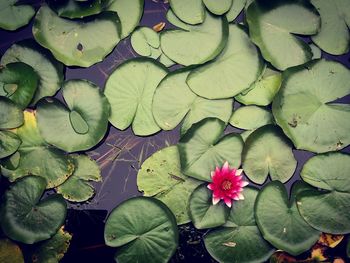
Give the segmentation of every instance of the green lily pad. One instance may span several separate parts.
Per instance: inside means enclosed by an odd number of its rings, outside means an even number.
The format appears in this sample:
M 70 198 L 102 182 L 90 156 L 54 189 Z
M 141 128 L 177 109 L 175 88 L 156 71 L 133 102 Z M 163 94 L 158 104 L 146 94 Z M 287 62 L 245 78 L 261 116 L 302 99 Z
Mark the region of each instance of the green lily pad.
M 273 100 L 275 96 L 278 92 L 281 86 L 282 80 L 282 75 L 280 72 L 267 68 L 266 69 L 259 79 L 253 83 L 248 92 L 244 92 L 236 96 L 235 99 L 241 103 L 247 105 L 251 105 L 266 106 L 270 104 Z
M 24 121 L 23 113 L 21 109 L 16 104 L 6 97 L 0 96 L 0 128 L 1 130 L 6 129 L 10 129 L 18 127 L 22 125 Z
M 107 99 L 97 86 L 91 82 L 84 80 L 71 80 L 64 83 L 63 90 L 63 96 L 67 106 L 57 99 L 50 99 L 42 100 L 38 103 L 37 110 L 38 125 L 43 138 L 49 143 L 67 152 L 73 152 L 86 150 L 91 148 L 100 142 L 106 134 L 108 126 L 108 118 L 110 114 L 110 106 Z
M 28 176 L 18 181 L 10 187 L 10 188 L 4 195 L 4 202 L 0 212 L 1 219 L 0 223 L 3 231 L 7 236 L 14 240 L 27 244 L 32 244 L 49 238 L 55 234 L 62 225 L 66 216 L 66 204 L 62 196 L 57 194 L 54 194 L 40 201 L 40 199 L 46 188 L 46 179 L 36 176 Z
M 155 90 L 160 81 L 164 78 L 168 71 L 163 65 L 152 59 L 146 58 L 135 58 L 127 61 L 121 65 L 111 74 L 106 83 L 105 90 L 104 92 L 111 105 L 111 115 L 109 119 L 112 125 L 119 129 L 123 130 L 132 125 L 133 132 L 137 135 L 144 136 L 154 134 L 160 130 L 153 117 L 152 110 L 152 101 Z
M 258 128 L 268 124 L 272 124 L 274 121 L 271 112 L 264 108 L 256 106 L 243 106 L 234 111 L 229 121 L 231 125 L 240 129 L 249 130 L 254 130 Z
M 312 36 L 312 41 L 318 45 L 321 49 L 328 53 L 335 55 L 339 55 L 347 53 L 349 50 L 350 36 L 349 32 L 350 22 L 350 8 L 348 0 L 337 0 L 333 1 L 321 0 L 311 0 L 311 2 L 317 9 L 321 16 L 321 29 L 316 36 Z
M 350 179 L 349 175 L 350 165 L 350 156 L 343 153 L 328 153 L 313 157 L 306 162 L 301 172 L 302 179 L 309 184 L 319 189 L 304 191 L 298 194 L 297 199 L 298 208 L 301 215 L 311 226 L 325 233 L 338 234 L 346 234 L 350 232 Z
M 207 9 L 212 13 L 216 15 L 222 15 L 229 11 L 232 5 L 233 0 L 203 0 L 203 2 Z
M 146 27 L 139 27 L 132 33 L 131 38 L 131 44 L 136 53 L 142 56 L 145 56 L 150 57 L 156 59 L 160 56 L 162 52 L 159 50 L 160 44 L 159 34 L 150 28 Z
M 72 19 L 85 17 L 98 14 L 102 12 L 107 6 L 110 2 L 110 0 L 89 0 L 85 1 L 67 0 L 59 0 L 61 1 L 53 0 L 48 0 L 47 2 L 50 8 L 56 12 L 60 17 L 64 17 Z
M 293 185 L 290 199 L 288 198 L 288 194 L 284 186 L 281 182 L 275 181 L 266 185 L 260 192 L 257 198 L 255 206 L 255 216 L 257 224 L 264 238 L 277 248 L 295 256 L 310 249 L 317 241 L 321 233 L 308 225 L 300 215 L 297 206 L 295 198 L 298 193 L 306 189 L 311 189 L 299 181 Z
M 112 11 L 117 13 L 121 23 L 121 31 L 120 36 L 122 39 L 125 38 L 130 35 L 133 30 L 138 26 L 140 21 L 143 14 L 144 6 L 144 0 L 112 0 L 112 1 L 107 8 L 107 10 Z
M 233 99 L 211 100 L 203 98 L 193 93 L 186 83 L 186 79 L 192 68 L 180 69 L 168 74 L 161 82 L 156 89 L 153 100 L 153 115 L 158 125 L 164 130 L 173 130 L 183 119 L 183 123 L 181 129 L 181 133 L 184 134 L 193 124 L 198 122 L 207 117 L 215 117 L 222 120 L 223 122 L 227 122 L 232 112 L 233 104 Z
M 209 253 L 216 261 L 224 263 L 237 262 L 241 263 L 260 262 L 265 262 L 274 253 L 274 248 L 270 246 L 268 242 L 264 240 L 256 224 L 254 216 L 254 205 L 258 190 L 247 186 L 244 191 L 245 199 L 234 203 L 227 221 L 223 227 L 209 232 L 204 238 L 205 246 Z
M 15 243 L 8 239 L 0 239 L 0 262 L 5 263 L 25 263 L 24 260 L 23 254 L 19 246 Z
M 253 44 L 244 30 L 240 25 L 230 24 L 229 29 L 229 35 L 226 46 L 222 53 L 213 61 L 201 67 L 195 69 L 188 75 L 187 82 L 192 91 L 201 96 L 210 99 L 230 98 L 249 88 L 260 75 L 262 70 L 262 65 L 257 48 Z
M 146 160 L 145 160 L 140 169 L 137 176 L 137 183 L 139 191 L 142 191 L 145 196 L 152 196 L 166 204 L 175 216 L 178 225 L 191 222 L 188 209 L 190 196 L 193 191 L 201 182 L 188 177 L 181 173 L 179 154 L 176 146 L 170 146 L 159 151 L 154 154 Z
M 211 182 L 211 171 L 214 171 L 216 167 L 220 167 L 227 161 L 230 167 L 239 167 L 241 163 L 241 156 L 243 145 L 243 141 L 239 135 L 233 133 L 222 136 L 226 125 L 223 121 L 213 118 L 207 118 L 193 125 L 181 139 L 179 142 L 178 146 L 180 157 L 182 172 L 187 175 L 203 181 Z
M 31 254 L 32 263 L 39 262 L 58 263 L 64 256 L 64 255 L 67 251 L 70 245 L 70 240 L 72 239 L 72 235 L 64 230 L 62 226 L 57 233 L 52 237 L 49 240 L 45 241 L 38 246 Z
M 213 206 L 212 199 L 212 191 L 207 188 L 207 184 L 202 184 L 195 189 L 192 194 L 190 198 L 189 208 L 190 213 L 194 226 L 198 229 L 213 228 L 225 224 L 229 213 L 229 211 L 225 204 L 221 202 Z
M 7 131 L 1 131 L 0 129 L 0 159 L 7 157 L 11 155 L 17 151 L 21 143 L 21 141 L 19 137 L 15 134 L 11 132 Z
M 9 98 L 19 106 L 23 109 L 27 107 L 30 103 L 32 99 L 39 84 L 40 79 L 38 75 L 31 66 L 21 62 L 16 62 L 7 64 L 4 68 L 0 68 L 0 88 L 0 96 L 5 96 Z
M 115 258 L 119 263 L 130 262 L 134 262 L 145 263 L 149 262 L 160 263 L 166 263 L 174 253 L 178 244 L 178 231 L 175 218 L 169 209 L 160 201 L 154 198 L 138 197 L 127 200 L 114 209 L 109 216 L 106 223 L 104 237 L 107 245 L 113 247 L 118 247 L 122 246 L 117 252 Z
M 185 24 L 175 17 L 175 16 L 170 9 L 167 14 L 167 19 L 180 29 L 165 30 L 160 34 L 161 48 L 165 55 L 177 63 L 185 66 L 204 63 L 213 59 L 223 50 L 226 44 L 228 36 L 228 24 L 225 17 L 217 17 L 207 12 L 206 17 L 203 23 L 199 25 L 193 26 Z M 207 43 L 204 46 L 203 43 Z
M 2 163 L 1 173 L 12 182 L 19 178 L 31 175 L 37 175 L 43 177 L 47 180 L 47 187 L 52 188 L 61 184 L 73 173 L 74 169 L 73 160 L 68 155 L 46 143 L 40 134 L 37 125 L 36 118 L 33 112 L 25 111 L 24 116 L 25 120 L 24 125 L 14 131 L 22 142 L 18 150 L 18 155 L 14 157 L 16 159 L 9 159 Z
M 340 104 L 332 101 L 350 94 L 350 72 L 346 67 L 339 63 L 331 61 L 321 60 L 316 60 L 308 64 L 291 69 L 283 73 L 283 84 L 280 91 L 274 100 L 272 110 L 277 123 L 283 130 L 286 135 L 290 138 L 297 149 L 301 149 L 319 153 L 339 150 L 350 144 L 350 124 L 349 120 L 350 116 L 349 104 Z
M 273 125 L 266 125 L 253 132 L 246 140 L 242 156 L 243 169 L 250 180 L 257 184 L 263 184 L 269 175 L 272 180 L 278 180 L 285 184 L 293 175 L 297 165 L 297 162 L 293 154 L 291 143 L 289 141 L 278 127 Z
M 246 6 L 247 0 L 233 0 L 232 3 L 232 4 L 229 10 L 226 14 L 226 19 L 227 17 L 228 22 L 233 22 L 241 12 L 244 8 Z
M 312 53 L 309 45 L 292 34 L 307 35 L 312 35 L 318 32 L 320 25 L 320 17 L 316 10 L 308 1 L 302 0 L 298 1 L 290 0 L 278 0 L 274 1 L 264 0 L 257 0 L 248 6 L 246 14 L 246 18 L 249 26 L 250 36 L 253 42 L 259 47 L 263 57 L 279 70 L 284 70 L 290 67 L 303 64 L 312 59 Z
M 171 9 L 177 17 L 186 23 L 191 25 L 200 24 L 205 20 L 206 15 L 204 7 L 202 0 L 190 0 L 192 1 L 184 0 L 170 0 L 170 5 Z
M 18 0 L 1 0 L 0 3 L 0 28 L 13 31 L 23 26 L 27 25 L 34 15 L 35 11 L 33 7 L 29 5 L 25 5 L 17 4 Z
M 39 100 L 44 97 L 48 96 L 52 96 L 60 89 L 63 79 L 63 65 L 55 60 L 51 54 L 46 50 L 39 46 L 34 40 L 30 39 L 31 40 L 24 40 L 12 45 L 5 53 L 2 57 L 0 64 L 5 65 L 15 62 L 22 62 L 32 67 L 37 74 L 39 75 L 40 81 L 33 99 L 31 104 L 35 104 Z
M 71 155 L 74 161 L 75 167 L 74 173 L 62 184 L 56 188 L 57 192 L 61 194 L 67 200 L 74 202 L 81 202 L 86 201 L 94 195 L 95 191 L 93 186 L 88 182 L 92 181 L 97 182 L 102 181 L 100 169 L 96 162 L 85 155 Z
M 36 41 L 45 48 L 49 49 L 58 60 L 69 66 L 75 66 L 88 67 L 103 60 L 114 48 L 120 40 L 120 22 L 118 16 L 115 12 L 106 11 L 96 16 L 93 20 L 86 22 L 79 20 L 70 20 L 61 18 L 47 6 L 43 5 L 39 10 L 36 15 L 33 27 L 33 34 Z

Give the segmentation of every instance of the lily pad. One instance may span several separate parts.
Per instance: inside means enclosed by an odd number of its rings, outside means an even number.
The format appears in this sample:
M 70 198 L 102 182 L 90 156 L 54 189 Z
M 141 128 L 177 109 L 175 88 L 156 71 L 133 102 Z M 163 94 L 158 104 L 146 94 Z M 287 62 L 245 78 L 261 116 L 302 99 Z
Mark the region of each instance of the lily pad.
M 338 234 L 346 234 L 350 232 L 350 179 L 349 175 L 350 165 L 350 156 L 343 153 L 328 153 L 313 157 L 306 162 L 301 172 L 302 179 L 309 184 L 319 189 L 304 191 L 298 194 L 297 199 L 298 208 L 301 215 L 311 226 L 325 233 Z
M 7 64 L 4 68 L 0 68 L 0 96 L 5 96 L 9 98 L 19 106 L 23 109 L 27 107 L 30 103 L 32 99 L 39 84 L 40 79 L 38 75 L 31 66 L 21 62 L 16 62 Z
M 266 185 L 259 193 L 255 206 L 255 217 L 259 228 L 262 233 L 263 237 L 277 248 L 295 256 L 310 249 L 317 241 L 321 233 L 308 225 L 300 215 L 297 206 L 295 198 L 298 193 L 306 189 L 311 189 L 300 181 L 299 181 L 293 185 L 290 199 L 288 198 L 288 194 L 284 186 L 281 182 L 275 181 Z
M 58 263 L 64 256 L 64 255 L 67 251 L 70 245 L 70 240 L 72 239 L 72 235 L 69 233 L 65 231 L 63 227 L 61 227 L 57 233 L 52 237 L 49 240 L 45 241 L 38 246 L 31 254 L 32 263 L 39 262 Z
M 74 161 L 75 167 L 74 173 L 62 184 L 56 188 L 57 192 L 61 194 L 67 200 L 74 202 L 81 202 L 86 201 L 94 195 L 95 191 L 93 186 L 88 182 L 92 181 L 97 182 L 102 181 L 100 169 L 96 162 L 85 155 L 71 155 Z
M 0 262 L 5 263 L 24 263 L 24 259 L 23 254 L 19 246 L 15 243 L 8 239 L 0 239 Z
M 204 238 L 205 246 L 209 253 L 215 260 L 223 263 L 238 262 L 242 263 L 259 262 L 263 262 L 267 261 L 274 251 L 274 248 L 270 246 L 268 242 L 264 240 L 256 224 L 254 216 L 254 205 L 258 190 L 247 186 L 244 191 L 245 199 L 234 203 L 227 221 L 223 227 L 209 232 Z
M 154 154 L 146 160 L 145 160 L 140 169 L 137 176 L 137 183 L 139 191 L 143 192 L 145 196 L 152 196 L 166 204 L 175 216 L 178 225 L 191 222 L 188 209 L 190 196 L 193 191 L 201 182 L 188 177 L 181 173 L 179 154 L 176 146 L 170 146 L 159 151 Z
M 184 0 L 171 0 L 170 3 L 171 10 L 173 11 L 176 16 L 184 22 L 191 25 L 200 24 L 205 20 L 206 15 L 204 7 L 202 0 L 190 0 L 192 1 Z
M 217 204 L 213 205 L 212 200 L 212 191 L 207 188 L 207 184 L 203 184 L 195 189 L 192 194 L 190 198 L 189 210 L 194 226 L 198 229 L 213 228 L 225 224 L 229 213 L 229 211 L 226 206 L 225 203 L 221 202 Z
M 108 127 L 108 118 L 110 114 L 110 106 L 107 99 L 97 86 L 91 82 L 84 80 L 71 80 L 64 83 L 63 89 L 63 96 L 67 106 L 57 99 L 46 99 L 42 100 L 38 103 L 37 110 L 38 125 L 43 138 L 49 143 L 67 152 L 73 152 L 86 150 L 91 148 L 100 142 L 105 135 Z
M 13 160 L 7 160 L 2 163 L 1 173 L 12 182 L 19 178 L 31 175 L 36 175 L 44 177 L 47 181 L 47 187 L 50 188 L 60 185 L 74 172 L 74 164 L 70 157 L 63 152 L 46 143 L 40 134 L 37 125 L 36 118 L 33 112 L 26 111 L 24 114 L 25 121 L 23 126 L 13 131 L 21 140 L 22 142 L 18 150 L 16 165 L 13 165 Z
M 350 36 L 349 32 L 350 22 L 350 8 L 348 0 L 336 0 L 332 1 L 322 0 L 311 0 L 311 2 L 317 9 L 321 16 L 321 29 L 316 36 L 312 36 L 312 41 L 318 45 L 321 49 L 328 53 L 335 55 L 339 55 L 347 53 L 349 50 Z
M 161 50 L 159 50 L 160 44 L 159 34 L 150 28 L 146 27 L 140 27 L 135 30 L 131 36 L 131 44 L 136 53 L 142 56 L 145 56 L 150 57 L 156 59 L 162 54 Z
M 321 60 L 317 60 L 305 65 L 290 69 L 283 73 L 283 84 L 280 91 L 273 102 L 273 114 L 278 125 L 281 126 L 284 132 L 292 141 L 296 148 L 310 151 L 320 153 L 339 150 L 350 144 L 350 122 L 348 121 L 350 117 L 349 104 L 342 104 L 334 102 L 336 100 L 350 94 L 350 72 L 346 67 L 339 63 L 331 61 Z
M 67 0 L 59 0 L 61 1 L 53 0 L 48 0 L 47 2 L 51 9 L 55 11 L 60 17 L 64 17 L 72 19 L 79 18 L 83 18 L 89 16 L 98 14 L 102 12 L 107 6 L 110 2 L 110 0 L 89 0 L 85 1 Z
M 247 0 L 233 0 L 232 3 L 232 4 L 229 10 L 226 14 L 226 19 L 227 17 L 228 22 L 233 22 L 241 12 L 244 8 L 246 6 Z
M 161 82 L 156 89 L 153 100 L 153 115 L 158 125 L 164 130 L 173 130 L 183 119 L 183 123 L 181 129 L 181 133 L 184 134 L 193 124 L 198 122 L 207 117 L 215 117 L 222 120 L 223 122 L 227 122 L 232 112 L 233 104 L 233 99 L 211 100 L 203 98 L 193 93 L 186 83 L 186 79 L 192 68 L 186 68 L 184 69 L 180 69 L 168 74 Z
M 10 187 L 10 188 L 4 195 L 4 202 L 0 212 L 1 219 L 0 223 L 3 231 L 7 236 L 14 240 L 27 244 L 32 244 L 49 238 L 55 234 L 62 225 L 66 216 L 66 204 L 62 196 L 57 194 L 54 194 L 40 201 L 40 199 L 46 188 L 46 179 L 36 176 L 28 176 L 18 181 Z
M 19 137 L 15 134 L 9 131 L 1 131 L 0 129 L 0 159 L 7 157 L 11 155 L 16 152 L 19 147 L 21 143 L 21 141 Z
M 31 104 L 35 104 L 39 100 L 44 97 L 53 95 L 60 89 L 63 79 L 63 65 L 55 60 L 51 54 L 46 50 L 40 47 L 34 40 L 30 39 L 31 40 L 24 40 L 12 45 L 5 53 L 2 57 L 0 64 L 5 65 L 15 62 L 22 62 L 32 67 L 37 74 L 39 75 L 40 81 L 33 99 Z
M 18 0 L 1 0 L 0 3 L 0 28 L 13 31 L 23 26 L 27 25 L 34 15 L 35 11 L 33 7 L 29 5 L 25 5 L 17 4 Z
M 226 44 L 228 36 L 228 23 L 225 17 L 217 17 L 207 12 L 206 17 L 203 23 L 199 25 L 193 26 L 185 24 L 182 22 L 169 10 L 167 14 L 167 19 L 173 24 L 180 28 L 163 31 L 160 35 L 161 47 L 165 55 L 177 63 L 185 66 L 204 63 L 213 59 L 223 50 Z
M 22 125 L 24 121 L 23 113 L 21 109 L 16 104 L 6 97 L 0 96 L 0 128 L 1 130 L 6 129 L 10 129 L 18 127 Z
M 215 170 L 216 167 L 220 167 L 227 161 L 230 167 L 239 167 L 241 163 L 241 155 L 243 147 L 243 141 L 239 135 L 233 133 L 222 136 L 226 125 L 223 121 L 213 118 L 207 118 L 193 125 L 181 139 L 179 142 L 178 146 L 180 157 L 182 172 L 187 175 L 203 181 L 211 181 L 210 173 Z
M 236 100 L 243 104 L 248 105 L 268 106 L 273 100 L 275 96 L 278 92 L 281 86 L 282 80 L 282 75 L 280 72 L 267 68 L 266 68 L 261 76 L 253 83 L 248 92 L 243 92 L 235 97 Z
M 144 0 L 112 0 L 112 1 L 107 8 L 107 10 L 112 11 L 117 13 L 120 20 L 121 26 L 121 31 L 120 35 L 121 39 L 125 38 L 130 35 L 133 30 L 138 26 L 140 21 L 143 14 L 144 6 Z
M 133 132 L 137 135 L 144 136 L 154 134 L 160 130 L 153 117 L 152 110 L 152 101 L 155 90 L 160 81 L 164 78 L 168 71 L 163 65 L 152 59 L 146 58 L 135 58 L 127 61 L 121 65 L 111 74 L 106 83 L 105 90 L 104 92 L 111 105 L 111 114 L 109 121 L 117 128 L 123 130 L 132 125 Z
M 114 48 L 120 40 L 120 22 L 118 16 L 115 12 L 106 11 L 96 16 L 93 20 L 86 22 L 79 20 L 70 20 L 61 18 L 47 6 L 43 5 L 39 10 L 36 15 L 33 27 L 33 34 L 36 41 L 45 48 L 49 49 L 58 60 L 69 66 L 75 66 L 88 67 L 103 60 Z
M 240 129 L 249 130 L 254 130 L 258 128 L 268 124 L 272 124 L 274 122 L 273 117 L 271 112 L 264 108 L 256 106 L 243 106 L 234 111 L 229 121 L 231 125 Z
M 201 96 L 210 99 L 230 98 L 249 88 L 260 75 L 262 70 L 262 65 L 257 48 L 253 44 L 244 30 L 240 25 L 230 24 L 229 29 L 229 35 L 226 46 L 222 53 L 213 61 L 201 67 L 195 69 L 188 75 L 187 82 L 192 91 Z
M 289 141 L 278 127 L 273 125 L 266 125 L 253 132 L 246 140 L 242 156 L 243 169 L 250 180 L 257 184 L 262 184 L 266 181 L 268 174 L 272 180 L 278 180 L 285 184 L 293 175 L 297 165 L 297 162 L 293 154 L 291 143 Z
M 127 200 L 114 209 L 109 216 L 106 223 L 104 237 L 107 245 L 113 247 L 121 247 L 117 252 L 115 258 L 119 263 L 130 262 L 134 262 L 145 263 L 149 262 L 160 263 L 166 263 L 174 253 L 178 244 L 178 231 L 175 218 L 169 209 L 160 201 L 154 198 L 138 197 Z
M 291 0 L 278 0 L 274 1 L 264 0 L 257 0 L 248 6 L 246 14 L 246 18 L 249 26 L 250 36 L 253 42 L 259 47 L 263 57 L 279 70 L 284 70 L 290 67 L 303 64 L 312 59 L 312 53 L 309 45 L 292 34 L 305 35 L 312 35 L 318 32 L 320 25 L 320 18 L 318 13 L 314 7 L 308 1 L 304 0 L 297 1 Z
M 229 11 L 232 4 L 233 0 L 203 0 L 203 2 L 207 9 L 212 13 L 216 15 L 222 15 Z

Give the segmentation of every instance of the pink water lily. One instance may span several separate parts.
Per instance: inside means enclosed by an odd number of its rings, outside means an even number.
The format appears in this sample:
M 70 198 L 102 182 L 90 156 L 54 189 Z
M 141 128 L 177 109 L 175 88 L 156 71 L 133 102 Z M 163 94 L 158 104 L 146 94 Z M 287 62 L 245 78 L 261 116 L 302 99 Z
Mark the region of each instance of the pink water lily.
M 244 197 L 242 193 L 244 187 L 248 185 L 248 182 L 244 181 L 241 175 L 243 170 L 241 169 L 230 169 L 228 162 L 226 161 L 222 167 L 223 168 L 216 167 L 215 171 L 211 172 L 212 183 L 208 184 L 208 188 L 213 191 L 212 201 L 214 205 L 218 203 L 222 199 L 228 207 L 232 207 L 232 201 L 244 200 Z

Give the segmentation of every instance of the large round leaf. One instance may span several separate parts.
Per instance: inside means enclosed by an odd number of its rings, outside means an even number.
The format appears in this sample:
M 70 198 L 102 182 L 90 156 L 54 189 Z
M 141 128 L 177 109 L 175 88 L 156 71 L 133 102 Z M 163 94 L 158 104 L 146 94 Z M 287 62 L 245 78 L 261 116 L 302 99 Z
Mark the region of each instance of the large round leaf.
M 96 162 L 85 155 L 71 155 L 74 161 L 75 167 L 74 173 L 62 184 L 57 187 L 57 192 L 61 194 L 66 199 L 70 201 L 77 202 L 81 202 L 86 201 L 94 195 L 95 191 L 93 186 L 88 182 L 92 181 L 97 182 L 102 181 L 100 169 Z
M 110 114 L 110 106 L 107 99 L 96 85 L 86 80 L 70 80 L 65 83 L 63 87 L 63 96 L 67 105 L 67 107 L 57 99 L 46 99 L 42 100 L 38 103 L 37 110 L 38 125 L 43 138 L 49 143 L 59 148 L 68 152 L 83 151 L 91 148 L 102 140 L 106 133 L 108 125 L 108 118 Z
M 339 150 L 350 144 L 350 122 L 348 121 L 350 117 L 349 104 L 340 104 L 332 101 L 350 94 L 350 71 L 340 63 L 323 60 L 316 60 L 306 65 L 290 69 L 283 73 L 283 83 L 280 91 L 273 102 L 273 113 L 278 125 L 281 126 L 285 133 L 293 142 L 296 148 L 315 152 L 319 153 Z
M 21 250 L 19 246 L 15 243 L 8 239 L 0 239 L 0 262 L 5 263 L 24 263 L 24 258 Z
M 222 136 L 226 125 L 223 121 L 213 118 L 207 118 L 198 123 L 194 124 L 181 139 L 178 145 L 180 157 L 182 172 L 187 175 L 201 180 L 211 182 L 211 171 L 214 171 L 216 167 L 221 167 L 226 160 L 231 167 L 239 168 L 241 161 L 241 156 L 243 145 L 243 141 L 239 135 L 233 133 Z
M 35 13 L 35 11 L 33 7 L 29 5 L 24 5 L 18 4 L 16 3 L 20 0 L 0 0 L 0 28 L 2 28 L 6 30 L 15 30 L 23 26 L 27 25 Z
M 4 176 L 8 177 L 10 181 L 14 181 L 22 177 L 29 175 L 36 175 L 44 177 L 47 181 L 47 187 L 50 188 L 60 185 L 74 172 L 74 164 L 70 157 L 61 151 L 46 143 L 40 134 L 37 125 L 36 118 L 33 112 L 27 112 L 24 113 L 25 120 L 24 125 L 14 131 L 21 140 L 22 142 L 18 150 L 18 156 L 14 156 L 13 158 L 18 159 L 15 163 L 12 159 L 5 161 L 2 165 L 1 172 Z
M 319 29 L 320 25 L 320 18 L 316 10 L 308 1 L 304 0 L 294 1 L 296 0 L 277 0 L 273 1 L 267 0 L 256 0 L 247 8 L 246 16 L 249 27 L 251 39 L 260 49 L 263 57 L 278 69 L 283 70 L 289 67 L 303 64 L 312 59 L 312 53 L 309 45 L 291 34 L 308 35 L 316 34 Z
M 39 84 L 40 79 L 38 75 L 31 66 L 21 62 L 15 62 L 8 64 L 2 68 L 0 66 L 0 96 L 5 96 L 9 98 L 19 106 L 23 109 L 27 107 L 31 101 Z
M 204 237 L 205 246 L 212 257 L 216 260 L 222 263 L 226 263 L 237 262 L 241 263 L 264 262 L 273 254 L 274 250 L 262 237 L 260 232 L 256 224 L 254 216 L 254 205 L 258 190 L 248 187 L 244 191 L 245 199 L 234 203 L 227 221 L 224 227 L 218 229 L 210 232 Z
M 235 97 L 236 100 L 243 104 L 247 105 L 251 105 L 266 106 L 270 104 L 279 90 L 281 86 L 282 80 L 282 76 L 280 72 L 276 71 L 266 68 L 264 72 L 256 82 L 250 87 L 248 92 L 243 92 Z
M 192 68 L 187 69 L 181 69 L 168 74 L 158 86 L 155 92 L 153 100 L 153 115 L 158 125 L 164 130 L 169 130 L 173 129 L 184 119 L 181 130 L 182 134 L 186 132 L 192 125 L 207 117 L 215 117 L 220 119 L 224 122 L 227 122 L 232 112 L 233 103 L 233 99 L 213 100 L 209 100 L 201 97 L 192 92 L 186 83 L 186 79 Z
M 302 191 L 310 188 L 299 181 L 293 185 L 290 199 L 288 199 L 288 194 L 283 184 L 277 181 L 273 181 L 266 185 L 260 192 L 257 198 L 255 206 L 255 217 L 259 228 L 263 235 L 263 237 L 277 248 L 285 251 L 293 255 L 298 255 L 312 247 L 316 242 L 320 236 L 320 232 L 316 230 L 306 223 L 299 213 L 295 199 L 297 194 Z
M 207 9 L 211 12 L 216 15 L 222 15 L 229 11 L 230 8 L 232 4 L 233 0 L 203 0 L 203 2 Z
M 188 76 L 187 82 L 192 91 L 200 96 L 211 99 L 228 98 L 236 95 L 249 88 L 254 81 L 260 76 L 262 69 L 262 64 L 257 49 L 250 40 L 243 28 L 239 25 L 231 24 L 229 27 L 229 37 L 225 48 L 221 54 L 212 62 L 201 67 L 194 69 Z
M 59 89 L 63 80 L 63 65 L 55 60 L 51 54 L 46 50 L 42 48 L 33 40 L 25 40 L 16 43 L 9 48 L 2 57 L 0 63 L 3 65 L 14 62 L 22 62 L 32 67 L 39 76 L 40 77 L 40 81 L 33 100 L 32 101 L 33 105 L 34 104 L 43 97 L 50 96 L 54 95 Z
M 111 115 L 109 119 L 113 126 L 119 129 L 124 130 L 132 124 L 133 132 L 137 135 L 144 136 L 154 134 L 160 130 L 153 117 L 152 110 L 152 101 L 155 90 L 159 83 L 167 73 L 167 70 L 164 66 L 152 59 L 144 58 L 138 58 L 129 60 L 121 65 L 111 74 L 106 83 L 105 90 L 105 94 L 111 105 Z
M 107 220 L 105 227 L 105 231 L 104 235 L 106 244 L 113 247 L 118 247 L 122 246 L 117 252 L 115 258 L 119 263 L 132 262 L 146 263 L 151 262 L 158 263 L 167 262 L 176 250 L 178 243 L 178 231 L 175 218 L 169 209 L 161 202 L 153 198 L 137 197 L 125 201 L 112 211 Z
M 0 129 L 10 129 L 18 127 L 22 125 L 24 120 L 23 113 L 21 109 L 9 99 L 5 97 L 1 96 L 0 97 Z
M 193 25 L 202 23 L 205 19 L 206 14 L 202 0 L 190 0 L 192 1 L 184 0 L 170 0 L 170 5 L 173 12 L 175 13 L 177 17 L 186 23 L 191 24 Z
M 189 199 L 192 192 L 201 182 L 188 177 L 181 173 L 179 154 L 176 146 L 171 146 L 158 151 L 146 160 L 145 160 L 140 169 L 137 176 L 137 183 L 139 191 L 143 192 L 145 196 L 152 196 L 166 204 L 176 217 L 177 224 L 183 224 L 191 221 L 188 213 Z
M 29 244 L 44 240 L 49 238 L 55 234 L 64 222 L 66 215 L 66 204 L 62 196 L 54 194 L 40 201 L 40 199 L 46 187 L 46 183 L 45 179 L 37 176 L 29 176 L 20 180 L 11 186 L 11 187 L 4 195 L 4 202 L 0 212 L 1 219 L 0 223 L 3 231 L 9 237 L 14 240 Z
M 19 137 L 15 134 L 9 131 L 1 131 L 0 129 L 0 159 L 3 158 L 7 157 L 11 155 L 16 152 L 19 147 L 21 143 L 21 141 Z
M 329 153 L 316 156 L 307 161 L 301 172 L 301 176 L 304 181 L 319 189 L 304 191 L 298 194 L 297 199 L 298 208 L 300 213 L 307 222 L 313 227 L 325 233 L 340 234 L 345 234 L 350 232 L 350 179 L 349 175 L 350 167 L 350 156 L 342 153 Z
M 47 2 L 51 9 L 55 11 L 60 17 L 64 17 L 72 19 L 78 18 L 82 18 L 88 16 L 95 15 L 101 13 L 106 7 L 109 4 L 110 0 L 90 0 L 86 1 L 66 0 L 59 0 L 61 1 L 53 0 L 48 0 Z
M 268 124 L 272 124 L 274 121 L 271 112 L 264 108 L 256 106 L 243 106 L 234 111 L 229 121 L 231 125 L 240 129 L 249 130 L 254 130 L 258 128 Z
M 317 9 L 321 16 L 321 28 L 320 32 L 316 35 L 312 37 L 312 41 L 318 45 L 321 49 L 328 53 L 335 55 L 339 55 L 347 53 L 349 49 L 350 37 L 349 33 L 350 21 L 350 3 L 346 0 L 335 0 L 331 1 L 323 0 L 311 0 L 311 2 Z
M 190 200 L 189 208 L 190 213 L 194 226 L 198 229 L 212 228 L 215 227 L 220 226 L 226 223 L 227 216 L 229 211 L 225 203 L 221 202 L 217 204 L 213 205 L 212 191 L 207 188 L 207 184 L 203 184 L 195 189 L 191 195 Z
M 75 66 L 88 67 L 103 60 L 114 48 L 120 40 L 120 22 L 118 16 L 115 12 L 104 12 L 96 16 L 93 20 L 86 22 L 79 20 L 70 20 L 61 18 L 47 6 L 45 5 L 41 7 L 36 15 L 33 27 L 33 34 L 36 41 L 41 45 L 50 50 L 55 57 L 66 65 Z
M 278 180 L 285 183 L 292 177 L 297 165 L 297 162 L 293 154 L 292 146 L 288 139 L 284 135 L 277 126 L 271 125 L 266 125 L 253 132 L 246 140 L 242 156 L 243 168 L 249 179 L 258 184 L 262 184 L 266 181 L 268 174 L 272 180 Z
M 217 17 L 207 12 L 205 20 L 202 24 L 195 26 L 188 25 L 183 23 L 177 19 L 170 9 L 167 14 L 167 19 L 180 29 L 175 29 L 163 31 L 160 36 L 162 50 L 167 57 L 176 62 L 183 65 L 201 64 L 213 59 L 222 51 L 226 44 L 228 35 L 228 24 L 225 17 Z
M 136 27 L 139 23 L 141 19 L 143 13 L 144 5 L 144 0 L 110 0 L 112 1 L 107 8 L 107 10 L 112 11 L 117 13 L 121 23 L 121 31 L 120 35 L 122 39 L 127 37 Z

